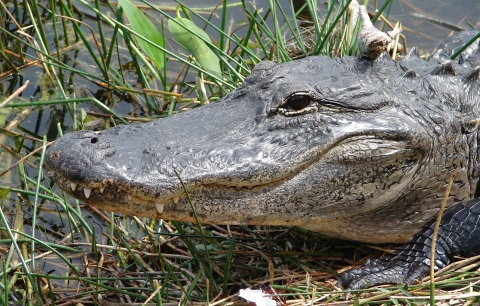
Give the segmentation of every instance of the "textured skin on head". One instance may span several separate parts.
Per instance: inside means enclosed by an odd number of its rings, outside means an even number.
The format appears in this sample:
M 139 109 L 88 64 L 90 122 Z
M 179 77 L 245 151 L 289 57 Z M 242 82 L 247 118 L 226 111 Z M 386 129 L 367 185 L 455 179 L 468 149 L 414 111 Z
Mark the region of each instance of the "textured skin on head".
M 429 61 L 422 61 L 413 50 L 404 61 L 397 62 L 382 56 L 375 61 L 351 57 L 336 59 L 318 56 L 278 65 L 271 62 L 261 62 L 241 86 L 216 103 L 146 124 L 121 126 L 98 132 L 78 132 L 65 135 L 52 145 L 46 154 L 46 165 L 55 175 L 59 186 L 87 203 L 120 213 L 184 221 L 194 221 L 193 214 L 175 171 L 180 175 L 188 190 L 200 220 L 205 223 L 295 225 L 336 237 L 372 243 L 393 242 L 406 242 L 438 211 L 450 174 L 458 169 L 448 201 L 448 206 L 475 197 L 479 177 L 478 134 L 479 97 L 478 52 L 465 55 L 462 65 L 450 62 L 442 51 L 435 52 Z M 85 189 L 93 188 L 89 197 L 85 197 Z

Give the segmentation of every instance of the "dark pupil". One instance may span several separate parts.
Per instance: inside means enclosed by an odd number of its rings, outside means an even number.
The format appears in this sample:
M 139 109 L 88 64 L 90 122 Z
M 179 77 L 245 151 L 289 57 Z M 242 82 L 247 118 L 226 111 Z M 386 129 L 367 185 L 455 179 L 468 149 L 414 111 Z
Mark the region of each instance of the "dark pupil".
M 310 96 L 306 95 L 294 95 L 290 97 L 289 97 L 287 102 L 288 106 L 294 110 L 300 110 L 306 107 L 310 104 L 311 101 Z

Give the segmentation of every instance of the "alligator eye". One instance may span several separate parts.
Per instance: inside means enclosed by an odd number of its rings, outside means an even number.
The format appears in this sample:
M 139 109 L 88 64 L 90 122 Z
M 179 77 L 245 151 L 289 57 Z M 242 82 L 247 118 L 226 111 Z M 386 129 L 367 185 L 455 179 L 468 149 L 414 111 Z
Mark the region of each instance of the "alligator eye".
M 297 111 L 303 109 L 308 106 L 310 105 L 311 101 L 312 101 L 311 96 L 304 94 L 294 94 L 287 98 L 286 101 L 285 105 L 292 109 Z

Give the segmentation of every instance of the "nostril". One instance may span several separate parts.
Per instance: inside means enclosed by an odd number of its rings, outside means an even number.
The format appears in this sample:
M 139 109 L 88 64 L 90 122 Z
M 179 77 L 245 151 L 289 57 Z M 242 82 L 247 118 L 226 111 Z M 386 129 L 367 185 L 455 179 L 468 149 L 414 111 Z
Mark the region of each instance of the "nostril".
M 91 143 L 93 144 L 97 143 L 98 139 L 98 138 L 95 137 L 91 139 Z
M 55 151 L 51 153 L 51 155 L 52 161 L 53 159 L 56 163 L 59 159 L 59 153 Z

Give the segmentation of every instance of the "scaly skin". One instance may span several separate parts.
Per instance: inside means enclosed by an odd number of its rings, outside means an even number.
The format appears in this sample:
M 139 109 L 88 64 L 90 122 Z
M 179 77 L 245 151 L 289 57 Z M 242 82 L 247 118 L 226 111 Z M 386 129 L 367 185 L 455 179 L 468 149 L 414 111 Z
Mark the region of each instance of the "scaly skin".
M 200 220 L 205 223 L 242 224 L 295 225 L 335 237 L 372 243 L 394 242 L 405 243 L 434 217 L 440 206 L 450 173 L 458 169 L 448 200 L 448 207 L 475 197 L 479 178 L 478 149 L 479 83 L 478 50 L 463 57 L 461 65 L 447 61 L 447 55 L 441 51 L 434 53 L 429 61 L 422 61 L 414 50 L 400 63 L 383 56 L 374 61 L 352 57 L 333 59 L 319 56 L 277 65 L 271 62 L 259 63 L 241 87 L 216 103 L 146 124 L 117 127 L 99 132 L 78 132 L 65 135 L 52 145 L 46 155 L 46 165 L 53 172 L 60 187 L 82 200 L 98 207 L 126 214 L 193 222 L 193 215 L 175 171 L 184 181 Z M 357 284 L 363 277 L 354 277 L 341 284 Z
M 420 232 L 415 235 L 412 240 L 395 251 L 389 258 L 379 259 L 368 261 L 359 268 L 348 271 L 339 279 L 337 286 L 347 287 L 353 290 L 363 289 L 369 286 L 387 283 L 396 284 L 411 284 L 429 274 L 432 239 L 436 220 L 432 220 L 423 227 Z M 480 254 L 480 199 L 476 198 L 452 207 L 443 215 L 437 238 L 434 265 L 434 270 L 437 271 L 447 266 L 452 260 L 454 256 L 466 257 Z

